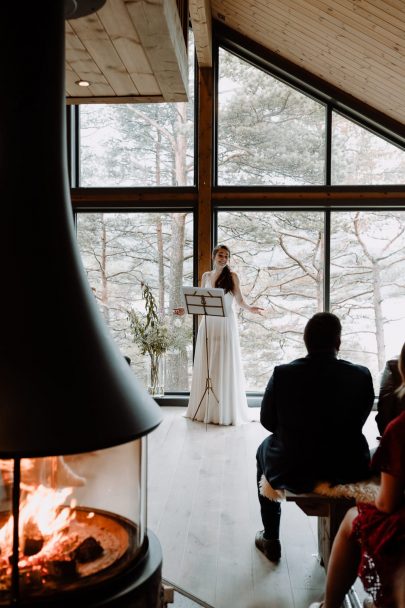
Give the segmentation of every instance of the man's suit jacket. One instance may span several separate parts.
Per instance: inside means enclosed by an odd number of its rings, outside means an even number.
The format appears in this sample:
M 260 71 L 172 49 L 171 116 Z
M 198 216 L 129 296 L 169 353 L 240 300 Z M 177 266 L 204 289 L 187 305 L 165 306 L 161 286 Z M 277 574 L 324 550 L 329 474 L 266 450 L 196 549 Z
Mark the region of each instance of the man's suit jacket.
M 396 389 L 401 385 L 402 381 L 398 366 L 398 359 L 387 360 L 382 376 L 377 408 L 378 412 L 376 416 L 376 423 L 382 435 L 388 423 L 398 416 L 405 408 L 405 401 L 399 398 L 396 393 Z
M 366 439 L 362 433 L 362 428 L 373 405 L 374 393 L 371 375 L 368 368 L 335 358 L 334 354 L 317 353 L 276 367 L 266 389 L 261 408 L 261 424 L 273 433 L 260 447 L 265 476 L 274 488 L 285 488 L 297 492 L 311 491 L 318 480 L 328 480 L 334 484 L 355 481 L 369 477 L 369 449 Z

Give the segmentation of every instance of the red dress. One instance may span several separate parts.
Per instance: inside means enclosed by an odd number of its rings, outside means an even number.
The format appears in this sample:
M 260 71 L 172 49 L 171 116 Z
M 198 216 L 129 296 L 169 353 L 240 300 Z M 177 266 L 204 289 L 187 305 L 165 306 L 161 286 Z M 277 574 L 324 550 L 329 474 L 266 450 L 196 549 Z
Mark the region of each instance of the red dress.
M 405 557 L 405 499 L 401 506 L 391 514 L 382 513 L 374 505 L 363 503 L 357 504 L 359 513 L 353 523 L 353 533 L 360 541 L 362 549 L 361 560 L 358 573 L 366 590 L 372 595 L 375 602 L 378 606 L 390 607 L 395 605 L 392 594 L 395 572 Z M 405 412 L 403 412 L 388 425 L 372 461 L 372 469 L 387 473 L 401 480 L 405 488 Z

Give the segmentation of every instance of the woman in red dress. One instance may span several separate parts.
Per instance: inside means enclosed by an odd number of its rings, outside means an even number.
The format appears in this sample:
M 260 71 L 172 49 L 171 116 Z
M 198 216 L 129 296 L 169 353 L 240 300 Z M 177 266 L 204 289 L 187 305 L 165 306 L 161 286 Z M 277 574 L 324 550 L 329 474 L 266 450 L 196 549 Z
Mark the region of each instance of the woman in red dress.
M 387 426 L 372 462 L 373 469 L 381 473 L 381 484 L 375 504 L 360 503 L 348 511 L 334 540 L 328 569 L 324 602 L 311 604 L 310 608 L 340 608 L 346 594 L 358 576 L 378 607 L 390 608 L 396 605 L 394 594 L 396 573 L 405 560 L 405 410 Z M 405 399 L 405 343 L 401 352 L 398 364 L 402 380 L 398 393 L 401 398 Z

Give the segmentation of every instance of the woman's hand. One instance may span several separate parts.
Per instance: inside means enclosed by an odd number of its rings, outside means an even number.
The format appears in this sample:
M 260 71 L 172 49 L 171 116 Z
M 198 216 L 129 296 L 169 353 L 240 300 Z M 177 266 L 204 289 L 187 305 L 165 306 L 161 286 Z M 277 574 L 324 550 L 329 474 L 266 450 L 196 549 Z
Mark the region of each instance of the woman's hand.
M 253 312 L 252 313 L 261 315 L 262 313 L 265 309 L 260 307 L 254 306 L 250 306 L 249 308 L 249 312 Z
M 173 314 L 179 316 L 183 316 L 185 314 L 185 310 L 184 307 L 177 307 L 173 309 Z

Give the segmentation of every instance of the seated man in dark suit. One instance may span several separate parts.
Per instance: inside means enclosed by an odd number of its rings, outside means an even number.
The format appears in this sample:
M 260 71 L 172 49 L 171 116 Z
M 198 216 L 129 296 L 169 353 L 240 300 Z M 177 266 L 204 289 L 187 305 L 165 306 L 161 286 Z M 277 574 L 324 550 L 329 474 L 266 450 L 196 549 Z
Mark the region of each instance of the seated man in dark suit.
M 398 358 L 387 360 L 382 376 L 377 408 L 378 412 L 376 416 L 376 421 L 379 431 L 382 435 L 387 425 L 402 412 L 405 406 L 405 401 L 397 395 L 396 391 L 402 382 L 398 366 Z
M 311 492 L 318 481 L 328 481 L 334 484 L 355 482 L 370 476 L 369 467 L 370 456 L 368 444 L 361 430 L 373 405 L 374 393 L 371 375 L 367 368 L 337 358 L 341 339 L 341 325 L 339 319 L 331 313 L 317 313 L 307 323 L 304 333 L 304 341 L 309 355 L 284 365 L 276 366 L 268 384 L 262 402 L 260 419 L 263 426 L 272 433 L 259 447 L 257 453 L 257 476 L 258 484 L 263 474 L 274 489 L 286 489 L 296 493 Z M 264 529 L 256 534 L 255 545 L 270 561 L 278 561 L 281 555 L 279 532 L 281 512 L 280 503 L 262 496 L 258 491 Z

